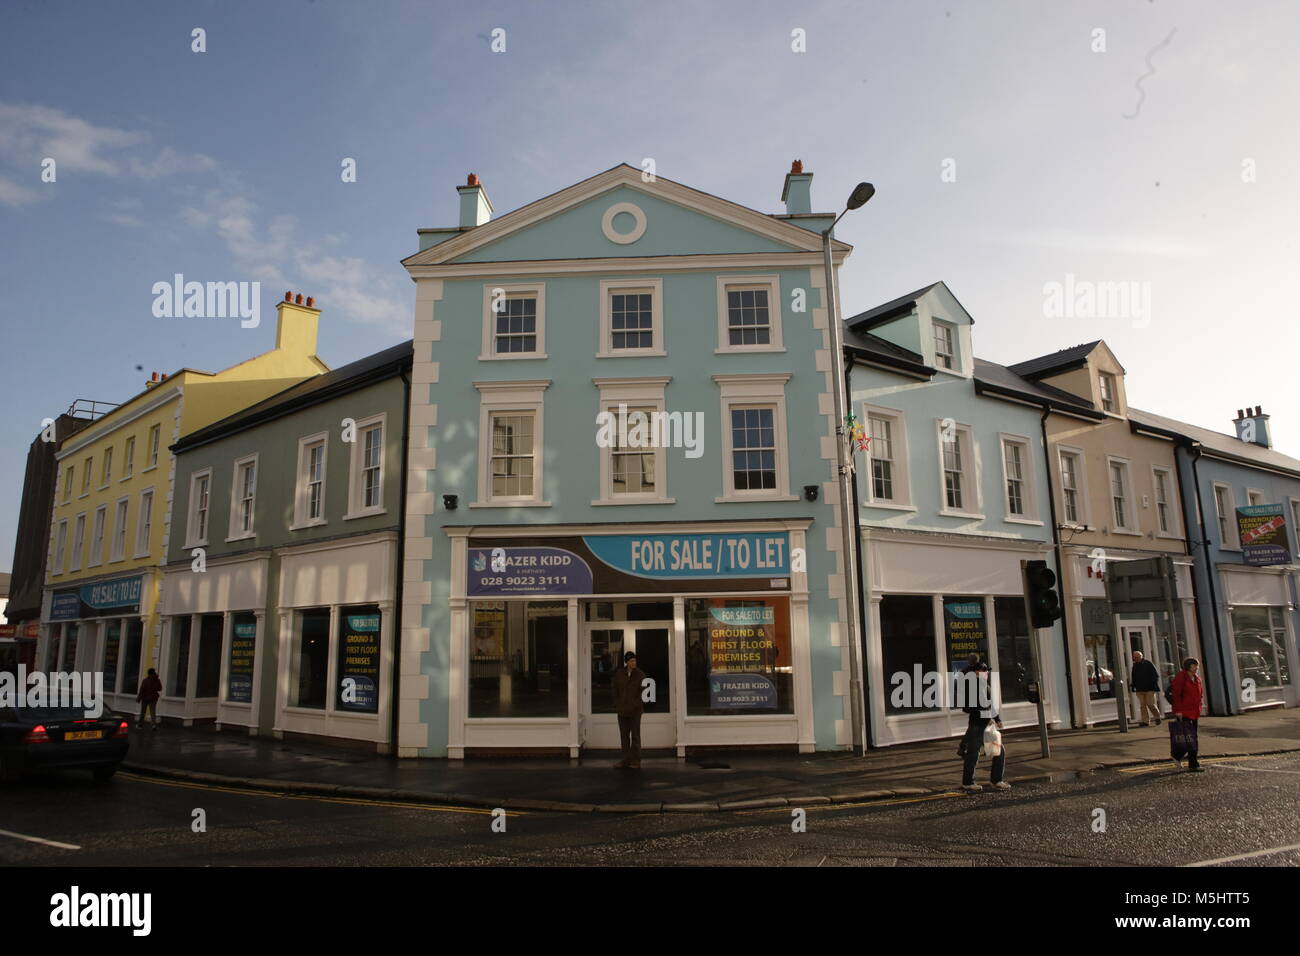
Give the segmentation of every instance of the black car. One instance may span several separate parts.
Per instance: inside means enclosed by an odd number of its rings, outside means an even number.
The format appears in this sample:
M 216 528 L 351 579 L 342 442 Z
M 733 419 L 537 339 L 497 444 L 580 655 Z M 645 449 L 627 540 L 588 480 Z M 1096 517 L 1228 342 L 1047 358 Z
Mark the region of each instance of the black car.
M 97 779 L 105 780 L 112 776 L 127 753 L 129 718 L 121 713 L 106 712 L 97 718 L 88 718 L 81 708 L 53 708 L 11 707 L 0 709 L 0 781 L 13 781 L 28 770 L 74 768 L 91 769 Z

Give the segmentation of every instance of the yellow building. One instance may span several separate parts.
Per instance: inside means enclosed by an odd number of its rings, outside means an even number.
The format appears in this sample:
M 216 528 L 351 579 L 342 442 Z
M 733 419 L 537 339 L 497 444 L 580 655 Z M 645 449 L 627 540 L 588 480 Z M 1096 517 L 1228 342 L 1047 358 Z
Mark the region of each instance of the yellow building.
M 154 374 L 145 389 L 67 440 L 60 447 L 43 602 L 38 664 L 46 670 L 103 671 L 107 708 L 134 709 L 139 680 L 157 661 L 160 633 L 157 606 L 173 521 L 174 460 L 168 448 L 183 436 L 329 369 L 315 354 L 320 311 L 300 295 L 292 302 L 279 302 L 275 348 L 217 373 L 184 368 L 171 376 Z

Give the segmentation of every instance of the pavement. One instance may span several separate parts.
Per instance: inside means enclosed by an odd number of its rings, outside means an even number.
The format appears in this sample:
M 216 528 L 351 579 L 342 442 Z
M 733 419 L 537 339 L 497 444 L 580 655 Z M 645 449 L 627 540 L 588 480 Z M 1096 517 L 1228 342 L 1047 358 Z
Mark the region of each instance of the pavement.
M 158 730 L 132 730 L 130 750 L 122 769 L 152 776 L 280 793 L 300 792 L 366 799 L 516 810 L 613 813 L 702 812 L 865 802 L 902 796 L 950 792 L 959 787 L 961 771 L 956 738 L 871 750 L 863 757 L 842 753 L 794 754 L 737 750 L 679 759 L 671 752 L 643 752 L 641 770 L 614 769 L 617 752 L 599 752 L 574 760 L 559 757 L 477 758 L 456 761 L 428 758 L 398 759 L 322 743 L 252 737 L 231 731 L 167 725 Z M 1008 782 L 1074 780 L 1099 769 L 1170 762 L 1168 728 L 1134 726 L 1124 735 L 1114 725 L 1051 733 L 1051 757 L 1042 758 L 1037 728 L 1006 732 Z M 1200 758 L 1300 752 L 1300 709 L 1273 709 L 1229 717 L 1204 717 L 1199 723 Z M 987 782 L 989 758 L 981 758 L 976 781 Z

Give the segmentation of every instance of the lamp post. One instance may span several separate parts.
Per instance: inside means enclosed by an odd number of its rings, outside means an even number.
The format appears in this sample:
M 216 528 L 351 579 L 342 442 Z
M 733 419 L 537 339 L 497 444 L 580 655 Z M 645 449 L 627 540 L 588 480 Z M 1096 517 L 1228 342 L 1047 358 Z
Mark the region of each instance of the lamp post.
M 841 545 L 847 632 L 850 651 L 850 690 L 853 748 L 859 756 L 865 752 L 862 675 L 856 596 L 860 585 L 856 569 L 856 537 L 859 533 L 858 520 L 853 508 L 852 467 L 845 432 L 847 385 L 844 379 L 843 339 L 831 256 L 831 235 L 835 226 L 848 211 L 859 208 L 872 198 L 875 192 L 873 184 L 862 182 L 855 188 L 846 203 L 846 207 L 822 233 L 826 296 L 832 353 L 833 397 L 835 416 L 836 460 L 840 484 L 840 520 L 842 536 Z

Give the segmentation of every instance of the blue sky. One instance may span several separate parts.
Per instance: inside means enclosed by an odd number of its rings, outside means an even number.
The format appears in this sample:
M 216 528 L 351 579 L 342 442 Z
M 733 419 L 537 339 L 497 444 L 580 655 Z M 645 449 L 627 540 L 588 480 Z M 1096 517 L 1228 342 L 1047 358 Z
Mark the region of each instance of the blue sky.
M 837 235 L 856 246 L 842 277 L 847 314 L 943 278 L 975 318 L 976 354 L 1003 364 L 1104 337 L 1125 366 L 1131 404 L 1222 431 L 1244 404 L 1272 413 L 1276 446 L 1300 458 L 1295 275 L 1300 196 L 1294 181 L 1300 73 L 1291 43 L 1300 30 L 1300 8 L 1288 3 L 1128 2 L 1075 4 L 980 2 L 439 3 L 367 2 L 8 2 L 0 11 L 0 456 L 0 570 L 9 568 L 26 452 L 41 423 L 80 397 L 118 402 L 138 391 L 152 370 L 221 369 L 273 345 L 273 305 L 286 288 L 317 296 L 324 308 L 318 351 L 334 367 L 409 337 L 414 290 L 398 260 L 416 250 L 416 228 L 456 224 L 456 185 L 478 172 L 500 214 L 616 164 L 653 158 L 661 175 L 767 212 L 779 212 L 782 176 L 796 157 L 813 173 L 814 208 L 836 209 L 859 179 L 874 181 L 877 197 L 844 220 Z M 195 280 L 262 280 L 262 326 L 243 330 L 236 319 L 155 319 L 151 286 L 179 272 Z M 1151 321 L 1046 317 L 1044 284 L 1076 280 L 1149 282 Z M 40 181 L 42 157 L 57 159 L 57 183 Z M 342 158 L 357 160 L 357 183 L 340 181 Z M 206 30 L 207 53 L 191 52 L 193 28 Z M 506 30 L 506 52 L 490 51 L 493 29 Z M 791 51 L 794 29 L 806 31 L 806 53 Z

